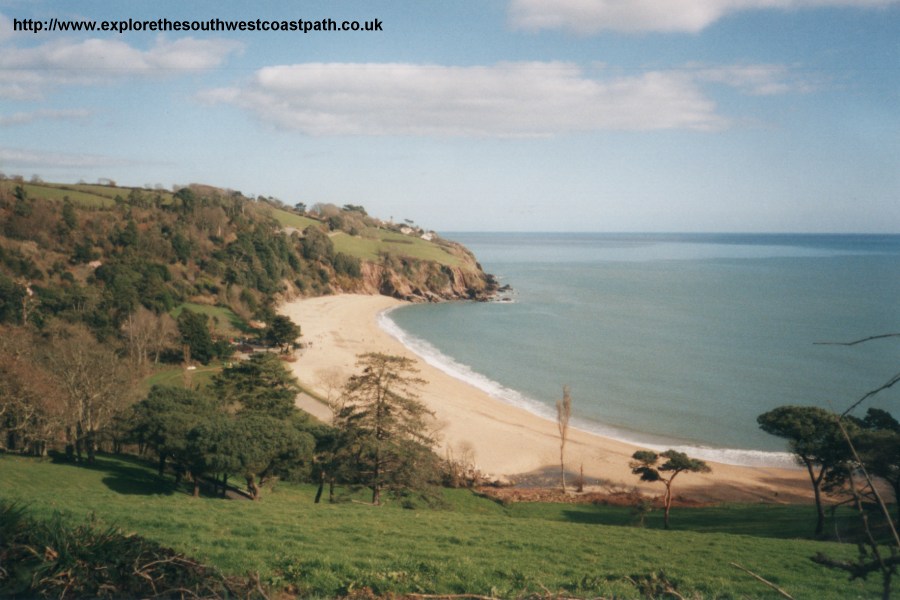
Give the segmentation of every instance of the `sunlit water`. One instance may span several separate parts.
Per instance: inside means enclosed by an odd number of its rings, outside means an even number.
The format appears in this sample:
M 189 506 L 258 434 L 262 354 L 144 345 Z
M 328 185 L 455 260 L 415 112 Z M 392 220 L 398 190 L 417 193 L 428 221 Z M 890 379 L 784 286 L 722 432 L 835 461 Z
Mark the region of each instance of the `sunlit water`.
M 578 427 L 655 447 L 677 447 L 706 458 L 740 464 L 787 464 L 784 442 L 758 430 L 756 416 L 781 404 L 816 405 L 840 411 L 900 370 L 900 337 L 853 346 L 819 345 L 815 342 L 850 341 L 880 333 L 900 332 L 900 236 L 684 235 L 567 234 L 446 234 L 472 249 L 486 270 L 512 286 L 511 302 L 416 305 L 398 309 L 382 319 L 382 326 L 431 363 L 505 401 L 551 418 L 563 385 L 570 385 Z M 866 404 L 898 413 L 900 391 L 889 390 Z

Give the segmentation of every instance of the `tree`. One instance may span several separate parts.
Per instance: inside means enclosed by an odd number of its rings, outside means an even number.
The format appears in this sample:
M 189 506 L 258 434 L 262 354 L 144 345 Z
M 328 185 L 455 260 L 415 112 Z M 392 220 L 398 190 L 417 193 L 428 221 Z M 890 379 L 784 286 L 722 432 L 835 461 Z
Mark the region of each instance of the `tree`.
M 64 410 L 64 398 L 52 375 L 42 368 L 34 355 L 34 348 L 24 330 L 0 329 L 0 447 L 10 451 L 19 451 L 38 456 L 46 455 L 49 445 L 57 439 L 62 429 Z
M 189 349 L 189 356 L 204 364 L 208 363 L 214 356 L 214 346 L 208 326 L 208 315 L 197 313 L 185 308 L 178 317 L 177 324 L 182 344 Z
M 167 459 L 172 458 L 185 470 L 189 470 L 192 455 L 189 451 L 189 435 L 193 429 L 213 416 L 214 410 L 212 402 L 196 391 L 189 389 L 164 386 L 154 386 L 146 398 L 134 405 L 132 417 L 132 434 L 141 445 L 152 448 L 157 453 L 159 477 L 163 476 Z
M 187 455 L 190 461 L 189 466 L 194 482 L 194 497 L 199 496 L 200 479 L 202 475 L 213 475 L 218 485 L 220 476 L 223 498 L 227 489 L 227 482 L 229 475 L 239 473 L 241 468 L 239 454 L 243 441 L 236 433 L 234 417 L 218 412 L 210 418 L 204 420 L 193 428 L 188 434 Z
M 416 369 L 411 359 L 378 353 L 369 353 L 358 356 L 357 365 L 362 372 L 351 377 L 344 388 L 344 404 L 334 419 L 341 436 L 339 447 L 346 478 L 362 483 L 372 490 L 372 503 L 379 506 L 383 489 L 398 491 L 425 486 L 434 476 L 433 448 L 434 442 L 430 434 L 428 418 L 434 415 L 418 399 L 416 388 L 424 384 L 424 380 L 415 377 Z
M 125 342 L 125 346 L 132 363 L 139 371 L 143 371 L 151 361 L 158 362 L 160 354 L 174 341 L 174 322 L 168 314 L 162 314 L 158 315 L 142 306 L 126 318 L 122 326 L 122 335 Z
M 65 411 L 67 455 L 81 457 L 82 451 L 86 451 L 88 461 L 93 463 L 99 442 L 99 436 L 115 415 L 126 408 L 132 399 L 130 395 L 131 383 L 128 370 L 112 349 L 100 343 L 82 326 L 57 331 L 47 357 L 49 370 L 53 372 L 65 395 Z
M 837 423 L 838 416 L 820 407 L 782 406 L 760 415 L 757 419 L 760 428 L 767 433 L 787 439 L 789 448 L 800 464 L 806 467 L 813 488 L 817 515 L 815 534 L 820 535 L 824 532 L 825 516 L 822 493 L 828 483 L 835 485 L 846 477 L 846 465 L 849 459 L 849 449 Z
M 243 441 L 237 448 L 237 463 L 253 499 L 258 500 L 260 493 L 260 488 L 270 476 L 274 475 L 282 466 L 304 460 L 311 460 L 315 441 L 311 435 L 296 428 L 289 421 L 260 414 L 249 414 L 238 417 L 235 422 L 232 437 Z
M 861 456 L 863 463 L 868 470 L 870 474 L 881 479 L 888 484 L 893 492 L 897 514 L 897 522 L 900 523 L 900 424 L 891 414 L 886 411 L 875 408 L 869 408 L 865 418 L 861 421 L 862 428 L 853 442 Z
M 334 248 L 333 243 L 329 236 L 316 225 L 310 225 L 303 232 L 304 236 L 301 241 L 301 250 L 304 258 L 308 260 L 330 262 L 334 253 Z
M 301 328 L 287 316 L 283 315 L 275 315 L 272 319 L 265 331 L 264 336 L 269 343 L 279 348 L 282 354 L 288 354 L 292 348 L 297 346 L 297 341 L 301 336 Z
M 300 390 L 295 378 L 276 355 L 264 352 L 254 354 L 247 360 L 225 369 L 213 378 L 213 389 L 218 398 L 228 409 L 238 412 L 252 412 L 282 419 L 289 417 L 295 410 L 295 399 Z
M 649 482 L 661 481 L 665 485 L 664 508 L 664 528 L 669 530 L 669 515 L 673 498 L 672 493 L 672 484 L 677 475 L 682 472 L 691 472 L 706 473 L 711 471 L 710 467 L 702 460 L 690 458 L 686 454 L 670 449 L 660 454 L 644 450 L 635 452 L 632 457 L 633 461 L 629 464 L 633 474 L 640 475 L 641 480 Z M 668 459 L 661 466 L 657 467 L 660 457 Z M 669 473 L 668 477 L 664 477 L 663 473 Z
M 563 386 L 563 398 L 556 401 L 557 417 L 557 423 L 560 436 L 560 456 L 561 478 L 561 486 L 564 494 L 566 491 L 565 466 L 564 452 L 568 434 L 569 421 L 571 416 L 571 400 L 570 391 L 568 386 Z

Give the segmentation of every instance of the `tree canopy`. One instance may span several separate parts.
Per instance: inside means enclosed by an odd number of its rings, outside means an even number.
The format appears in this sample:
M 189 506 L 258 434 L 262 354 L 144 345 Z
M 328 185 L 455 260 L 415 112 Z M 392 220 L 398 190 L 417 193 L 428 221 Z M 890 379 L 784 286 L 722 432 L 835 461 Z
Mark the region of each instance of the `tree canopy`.
M 647 450 L 638 451 L 633 454 L 630 466 L 633 474 L 639 475 L 642 481 L 652 482 L 661 481 L 665 485 L 664 508 L 665 512 L 664 519 L 664 528 L 669 529 L 669 516 L 673 499 L 672 492 L 672 485 L 675 478 L 679 473 L 684 472 L 706 473 L 712 470 L 703 460 L 688 457 L 685 453 L 670 449 L 660 454 Z M 665 462 L 659 465 L 659 458 L 666 458 Z
M 788 440 L 788 448 L 795 456 L 799 464 L 806 467 L 813 488 L 817 514 L 816 535 L 821 535 L 824 531 L 825 517 L 822 493 L 828 487 L 833 487 L 842 482 L 847 472 L 846 465 L 850 457 L 849 447 L 838 426 L 838 415 L 819 407 L 809 406 L 782 406 L 760 415 L 757 419 L 760 428 L 766 432 Z M 852 422 L 848 422 L 847 426 L 852 428 Z
M 371 489 L 373 504 L 380 504 L 382 491 L 386 489 L 399 493 L 412 489 L 426 487 L 436 477 L 431 430 L 429 419 L 433 414 L 418 399 L 417 388 L 426 383 L 414 375 L 418 372 L 411 359 L 378 353 L 368 353 L 359 356 L 357 366 L 362 372 L 351 377 L 344 389 L 343 407 L 335 417 L 335 426 L 340 430 L 339 451 L 345 478 L 364 484 Z

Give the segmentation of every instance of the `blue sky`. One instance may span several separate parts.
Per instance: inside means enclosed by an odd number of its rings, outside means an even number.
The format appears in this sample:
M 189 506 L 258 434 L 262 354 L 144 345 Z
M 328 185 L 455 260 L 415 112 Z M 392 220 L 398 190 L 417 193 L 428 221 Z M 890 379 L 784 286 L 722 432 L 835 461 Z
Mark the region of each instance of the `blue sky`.
M 94 181 L 105 177 L 130 186 L 206 183 L 294 203 L 362 204 L 379 217 L 408 218 L 436 230 L 900 232 L 900 0 L 455 0 L 451 2 L 352 0 L 293 2 L 131 2 L 0 0 L 0 172 L 53 181 Z M 94 33 L 14 32 L 13 19 L 278 19 L 382 21 L 381 32 Z

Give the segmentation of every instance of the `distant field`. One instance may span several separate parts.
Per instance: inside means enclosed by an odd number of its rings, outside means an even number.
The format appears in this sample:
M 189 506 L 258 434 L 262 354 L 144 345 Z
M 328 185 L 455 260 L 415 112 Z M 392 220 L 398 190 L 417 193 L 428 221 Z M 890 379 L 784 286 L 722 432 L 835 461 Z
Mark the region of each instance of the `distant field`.
M 383 230 L 378 230 L 378 239 L 371 239 L 353 236 L 340 232 L 333 235 L 332 240 L 336 250 L 364 260 L 377 261 L 382 252 L 423 260 L 433 261 L 455 267 L 462 266 L 462 261 L 457 257 L 451 254 L 437 244 L 416 237 Z
M 10 180 L 0 181 L 0 189 L 12 191 L 18 184 L 22 186 L 30 197 L 61 201 L 67 197 L 74 203 L 88 207 L 99 207 L 104 208 L 114 206 L 116 195 L 126 199 L 133 189 L 95 184 L 69 184 L 47 183 L 20 183 Z M 159 194 L 164 204 L 172 202 L 173 193 L 165 190 L 158 190 L 138 189 L 145 197 L 152 198 Z
M 200 367 L 194 370 L 186 372 L 183 367 L 179 366 L 168 368 L 157 372 L 151 375 L 141 382 L 141 389 L 146 392 L 156 385 L 171 387 L 203 387 L 210 383 L 214 375 L 222 371 L 223 367 L 219 365 Z
M 417 259 L 433 261 L 452 266 L 461 266 L 462 262 L 459 258 L 449 253 L 439 245 L 416 237 L 380 229 L 372 231 L 377 235 L 373 238 L 348 235 L 342 231 L 331 234 L 335 250 L 366 261 L 377 261 L 383 252 Z M 273 216 L 284 226 L 302 230 L 311 225 L 320 225 L 318 221 L 279 209 L 273 209 Z
M 282 586 L 290 584 L 302 595 L 334 597 L 365 586 L 380 594 L 400 593 L 476 594 L 507 598 L 561 591 L 570 596 L 632 598 L 643 597 L 633 584 L 662 572 L 685 598 L 776 598 L 776 593 L 728 564 L 738 562 L 799 598 L 868 598 L 880 596 L 878 579 L 851 582 L 842 574 L 814 565 L 808 558 L 818 552 L 849 559 L 857 552 L 853 545 L 770 538 L 793 520 L 811 527 L 810 507 L 739 506 L 722 508 L 679 508 L 673 515 L 673 531 L 659 530 L 659 518 L 650 519 L 647 528 L 610 525 L 634 522 L 625 508 L 537 504 L 505 507 L 461 490 L 444 491 L 445 508 L 405 510 L 395 503 L 378 508 L 356 503 L 313 504 L 314 486 L 280 483 L 257 503 L 206 498 L 195 499 L 173 486 L 171 478 L 159 481 L 152 469 L 134 461 L 101 457 L 95 467 L 79 467 L 0 455 L 0 496 L 25 503 L 39 517 L 59 512 L 64 518 L 80 522 L 91 516 L 102 526 L 111 524 L 150 538 L 236 574 L 259 572 L 263 581 Z M 711 520 L 713 524 L 704 532 L 690 530 Z
M 272 209 L 272 214 L 281 225 L 285 227 L 292 227 L 302 231 L 307 227 L 311 225 L 320 225 L 319 221 L 280 209 Z
M 191 303 L 184 303 L 171 310 L 170 315 L 176 320 L 183 310 L 187 308 L 196 313 L 201 313 L 209 316 L 211 329 L 214 334 L 226 337 L 239 337 L 251 331 L 247 323 L 227 307 L 215 306 Z
M 77 189 L 81 186 L 66 186 L 74 189 L 65 189 L 55 184 L 44 184 L 18 183 L 10 180 L 0 181 L 0 190 L 11 191 L 21 184 L 30 198 L 41 198 L 49 200 L 62 201 L 68 197 L 71 202 L 87 207 L 109 207 L 114 205 L 115 193 L 110 196 L 98 194 L 88 190 Z M 83 186 L 87 187 L 101 187 L 99 186 Z

